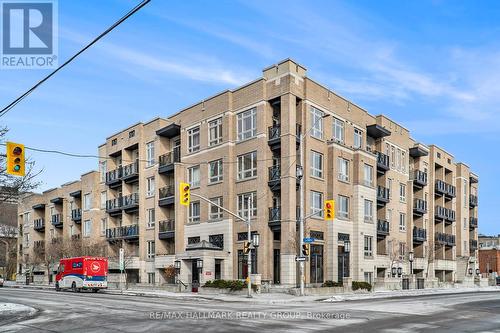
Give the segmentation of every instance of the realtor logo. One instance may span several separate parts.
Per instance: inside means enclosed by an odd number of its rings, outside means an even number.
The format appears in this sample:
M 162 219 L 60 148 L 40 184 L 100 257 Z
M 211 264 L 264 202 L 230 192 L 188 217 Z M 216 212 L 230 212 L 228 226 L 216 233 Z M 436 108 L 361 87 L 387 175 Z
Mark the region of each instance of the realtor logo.
M 10 68 L 15 69 L 48 68 L 52 68 L 57 66 L 57 57 L 56 53 L 57 47 L 56 35 L 57 29 L 57 20 L 56 3 L 52 1 L 32 1 L 28 2 L 18 1 L 4 1 L 0 2 L 1 21 L 1 68 L 6 69 Z

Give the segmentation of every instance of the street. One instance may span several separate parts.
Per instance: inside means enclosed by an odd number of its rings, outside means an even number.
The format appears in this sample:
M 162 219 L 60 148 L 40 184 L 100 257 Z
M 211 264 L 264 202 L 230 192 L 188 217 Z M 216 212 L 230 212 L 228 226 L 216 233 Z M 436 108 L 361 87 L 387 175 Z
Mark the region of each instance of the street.
M 260 304 L 252 302 L 229 302 L 209 300 L 198 298 L 160 298 L 104 294 L 61 292 L 41 290 L 2 288 L 0 292 L 0 303 L 14 303 L 32 307 L 38 310 L 34 316 L 0 315 L 1 332 L 164 332 L 168 331 L 193 332 L 247 332 L 282 331 L 293 332 L 316 331 L 341 332 L 422 332 L 428 331 L 439 332 L 500 332 L 500 292 L 480 292 L 461 294 L 453 294 L 337 302 L 300 302 L 300 299 L 282 304 Z

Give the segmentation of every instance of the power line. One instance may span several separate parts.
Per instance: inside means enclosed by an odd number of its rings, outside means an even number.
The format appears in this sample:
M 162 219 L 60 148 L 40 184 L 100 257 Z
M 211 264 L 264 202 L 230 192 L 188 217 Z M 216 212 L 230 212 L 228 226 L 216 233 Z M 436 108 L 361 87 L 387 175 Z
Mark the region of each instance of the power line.
M 37 83 L 31 88 L 5 107 L 0 111 L 0 117 L 3 116 L 20 102 L 46 81 L 71 62 L 81 54 L 110 32 L 115 28 L 126 20 L 152 0 L 144 0 L 136 6 L 102 33 L 83 48 L 70 58 L 44 78 Z

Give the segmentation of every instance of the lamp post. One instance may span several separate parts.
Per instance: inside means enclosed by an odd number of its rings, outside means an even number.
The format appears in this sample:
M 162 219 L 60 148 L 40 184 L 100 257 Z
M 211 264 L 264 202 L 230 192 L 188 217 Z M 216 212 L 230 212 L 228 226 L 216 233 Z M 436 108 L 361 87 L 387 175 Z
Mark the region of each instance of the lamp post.
M 401 277 L 402 273 L 402 267 L 398 267 L 397 270 L 398 277 Z
M 393 266 L 391 269 L 392 278 L 393 277 L 395 277 L 397 273 L 397 271 L 396 267 Z
M 471 275 L 473 274 L 473 269 L 471 268 L 468 269 L 468 274 Z
M 174 260 L 175 276 L 175 282 L 177 285 L 178 279 L 178 275 L 180 274 L 181 264 L 180 260 L 176 260 L 175 262 Z
M 409 254 L 410 271 L 410 275 L 413 275 L 413 266 L 414 256 L 414 252 L 412 251 L 410 251 Z
M 476 275 L 479 276 L 480 276 L 480 270 L 478 267 L 476 270 Z
M 347 274 L 346 276 L 345 263 L 345 257 L 349 255 L 350 251 L 350 242 L 351 241 L 347 240 L 345 241 L 344 242 L 344 253 L 342 256 L 342 279 L 347 276 L 348 276 L 349 272 L 349 268 L 348 266 L 347 269 Z M 348 265 L 349 267 L 349 262 L 348 261 Z

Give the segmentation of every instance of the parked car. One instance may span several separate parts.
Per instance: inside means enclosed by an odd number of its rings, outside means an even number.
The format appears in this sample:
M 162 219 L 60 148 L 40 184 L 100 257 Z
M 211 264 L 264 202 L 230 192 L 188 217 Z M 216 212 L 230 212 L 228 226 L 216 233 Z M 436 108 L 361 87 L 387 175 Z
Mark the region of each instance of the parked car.
M 4 283 L 4 279 L 0 274 L 0 287 L 3 287 Z

